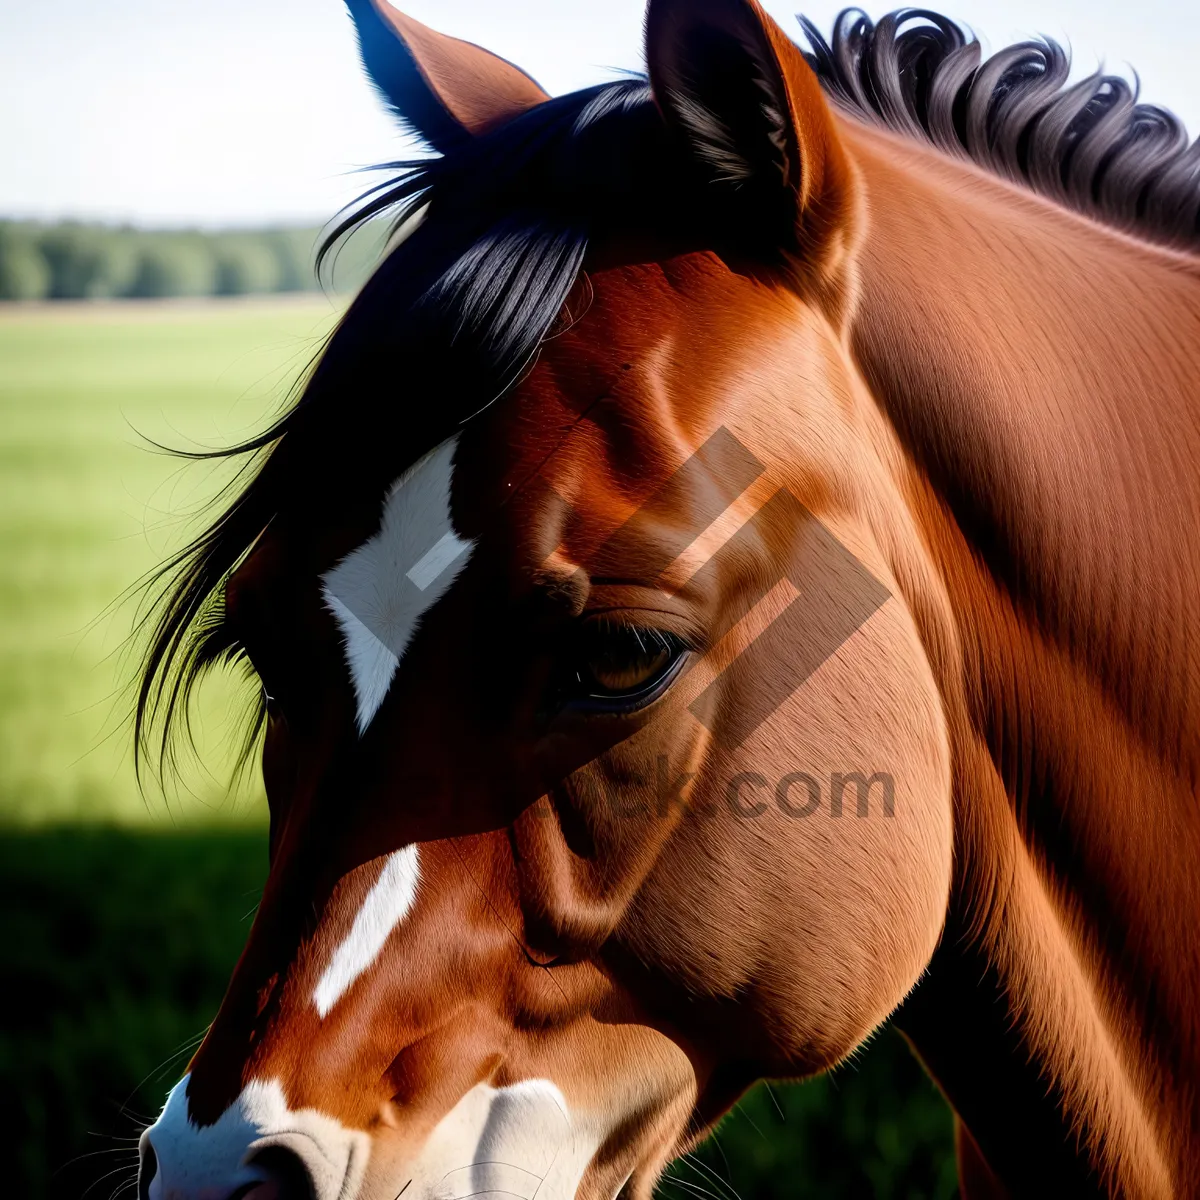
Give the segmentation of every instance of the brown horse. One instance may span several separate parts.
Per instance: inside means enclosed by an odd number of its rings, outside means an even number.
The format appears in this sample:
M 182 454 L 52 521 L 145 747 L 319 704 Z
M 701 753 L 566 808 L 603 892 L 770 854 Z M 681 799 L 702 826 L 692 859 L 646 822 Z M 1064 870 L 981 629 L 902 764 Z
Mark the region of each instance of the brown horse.
M 1065 56 L 1049 42 L 1014 47 L 987 61 L 941 16 L 904 12 L 875 26 L 852 13 L 806 57 L 752 0 L 650 0 L 648 75 L 557 98 L 486 50 L 436 34 L 374 0 L 351 0 L 367 68 L 387 100 L 433 149 L 364 205 L 399 212 L 396 244 L 335 332 L 292 411 L 253 444 L 258 469 L 211 530 L 172 564 L 143 684 L 139 721 L 164 725 L 205 666 L 245 655 L 262 683 L 263 771 L 271 809 L 269 880 L 248 943 L 206 1040 L 142 1143 L 141 1195 L 152 1200 L 641 1197 L 757 1078 L 806 1076 L 837 1064 L 891 1014 L 955 1108 L 964 1195 L 1195 1195 L 1200 1181 L 1200 260 L 1200 157 L 1175 120 L 1102 75 L 1067 88 Z

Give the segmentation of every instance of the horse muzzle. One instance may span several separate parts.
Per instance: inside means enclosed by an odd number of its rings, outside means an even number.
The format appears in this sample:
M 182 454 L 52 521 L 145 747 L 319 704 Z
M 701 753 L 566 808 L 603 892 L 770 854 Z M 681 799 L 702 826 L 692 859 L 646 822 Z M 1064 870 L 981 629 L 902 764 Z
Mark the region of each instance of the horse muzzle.
M 139 1200 L 336 1200 L 358 1194 L 369 1152 L 369 1139 L 365 1132 L 347 1129 L 334 1119 L 314 1109 L 289 1110 L 278 1082 L 252 1081 L 213 1125 L 197 1126 L 188 1112 L 187 1076 L 172 1091 L 158 1120 L 143 1133 L 140 1144 Z

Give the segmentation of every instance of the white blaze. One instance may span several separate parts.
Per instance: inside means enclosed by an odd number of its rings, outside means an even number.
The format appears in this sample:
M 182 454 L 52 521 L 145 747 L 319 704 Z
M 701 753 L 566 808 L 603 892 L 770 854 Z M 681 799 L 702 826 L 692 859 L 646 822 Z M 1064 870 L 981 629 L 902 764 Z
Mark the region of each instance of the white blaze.
M 405 917 L 415 901 L 419 880 L 419 857 L 417 845 L 410 845 L 389 856 L 378 879 L 366 897 L 349 933 L 334 952 L 313 993 L 313 1001 L 322 1020 L 350 986 L 375 960 L 393 930 Z
M 426 611 L 444 595 L 469 560 L 474 543 L 459 537 L 451 526 L 450 501 L 456 437 L 447 440 L 416 463 L 393 484 L 385 501 L 380 531 L 323 576 L 323 596 L 340 627 L 355 695 L 359 733 L 365 732 L 384 699 L 399 662 Z

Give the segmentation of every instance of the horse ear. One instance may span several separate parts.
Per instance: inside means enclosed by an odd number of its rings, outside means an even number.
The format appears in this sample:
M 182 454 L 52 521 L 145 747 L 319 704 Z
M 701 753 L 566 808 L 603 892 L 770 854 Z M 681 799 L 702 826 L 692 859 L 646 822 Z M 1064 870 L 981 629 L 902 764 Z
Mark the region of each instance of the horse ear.
M 647 60 L 654 97 L 667 122 L 684 141 L 707 183 L 709 195 L 718 194 L 746 232 L 768 239 L 774 249 L 810 254 L 850 217 L 851 171 L 818 80 L 798 48 L 754 0 L 650 0 L 646 24 Z
M 384 0 L 345 0 L 356 27 L 363 63 L 370 77 L 397 115 L 436 150 L 444 151 L 472 135 L 483 133 L 548 98 L 547 93 L 520 68 L 476 45 L 436 32 L 393 8 Z

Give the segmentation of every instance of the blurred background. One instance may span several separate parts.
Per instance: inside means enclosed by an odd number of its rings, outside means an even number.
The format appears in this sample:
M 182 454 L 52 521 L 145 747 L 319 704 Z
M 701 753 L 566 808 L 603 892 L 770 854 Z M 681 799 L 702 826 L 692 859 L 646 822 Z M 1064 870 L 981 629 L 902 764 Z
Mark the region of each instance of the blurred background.
M 238 677 L 212 679 L 201 698 L 197 754 L 171 789 L 133 778 L 126 688 L 136 660 L 137 581 L 187 538 L 227 475 L 212 466 L 188 466 L 153 446 L 219 447 L 263 427 L 378 257 L 382 237 L 368 226 L 317 281 L 312 252 L 322 226 L 376 178 L 362 169 L 412 154 L 361 75 L 350 24 L 337 0 L 112 0 L 36 6 L 0 0 L 0 924 L 6 952 L 0 961 L 0 1125 L 11 1138 L 7 1185 L 20 1197 L 113 1196 L 142 1122 L 151 1120 L 215 1009 L 246 934 L 265 872 L 265 807 L 255 771 L 234 785 L 224 738 L 244 692 Z M 955 1194 L 951 1113 L 896 1034 L 885 1029 L 849 1063 L 823 1080 L 755 1089 L 696 1157 L 675 1167 L 661 1194 L 722 1200 L 814 1196 L 947 1197 Z M 1200 123 L 1194 61 L 1200 46 L 1200 7 L 1146 0 L 1133 11 L 1110 0 L 955 0 L 944 9 L 995 48 L 1040 32 L 1072 44 L 1077 70 L 1138 68 L 1144 98 L 1172 107 L 1194 131 Z M 520 64 L 555 93 L 640 67 L 641 0 L 410 0 L 405 10 L 437 28 L 482 43 Z M 804 9 L 827 32 L 837 9 L 823 0 Z M 789 4 L 765 5 L 793 33 Z

